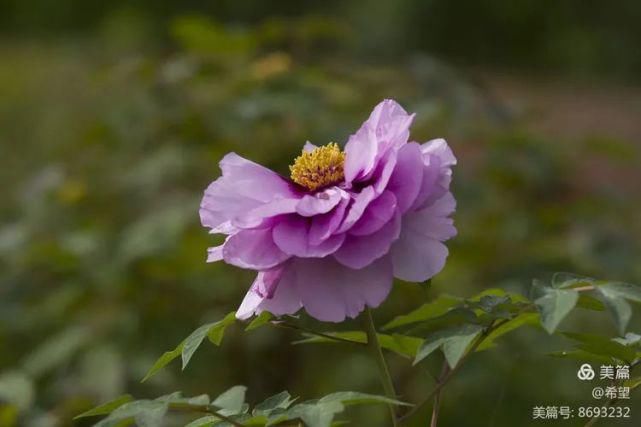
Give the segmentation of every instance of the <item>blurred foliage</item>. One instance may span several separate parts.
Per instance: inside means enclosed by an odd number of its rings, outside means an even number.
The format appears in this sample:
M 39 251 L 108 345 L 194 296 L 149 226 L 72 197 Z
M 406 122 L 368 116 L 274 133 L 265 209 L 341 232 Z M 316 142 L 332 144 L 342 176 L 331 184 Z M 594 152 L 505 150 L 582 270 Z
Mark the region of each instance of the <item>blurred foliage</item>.
M 148 50 L 132 48 L 131 40 L 150 33 L 133 12 L 116 16 L 98 38 L 2 44 L 0 64 L 0 180 L 5 183 L 0 208 L 0 383 L 0 425 L 70 426 L 75 415 L 127 391 L 138 397 L 153 397 L 180 389 L 187 395 L 221 392 L 236 383 L 249 385 L 248 401 L 257 402 L 284 389 L 309 399 L 342 388 L 378 393 L 375 365 L 367 354 L 332 347 L 290 346 L 291 333 L 264 329 L 240 337 L 241 328 L 230 325 L 222 347 L 204 346 L 184 372 L 167 368 L 143 384 L 139 383 L 158 356 L 203 323 L 219 320 L 238 305 L 253 276 L 230 266 L 204 263 L 211 237 L 200 227 L 197 212 L 202 190 L 219 174 L 216 163 L 231 150 L 283 173 L 306 141 L 343 143 L 381 98 L 393 97 L 418 116 L 412 135 L 417 141 L 446 136 L 459 159 L 453 186 L 459 202 L 456 220 L 460 235 L 449 244 L 451 255 L 447 267 L 427 288 L 401 282 L 377 314 L 381 323 L 444 292 L 461 295 L 495 286 L 526 294 L 531 278 L 560 270 L 641 283 L 639 193 L 627 177 L 641 161 L 638 145 L 608 139 L 554 140 L 523 132 L 520 119 L 450 67 L 422 53 L 377 66 L 349 55 L 344 40 L 357 44 L 352 26 L 319 15 L 258 20 L 253 26 L 227 25 L 196 15 L 183 15 L 168 26 L 175 49 Z M 442 425 L 486 426 L 486 416 L 470 420 L 469 413 L 487 414 L 491 407 L 494 425 L 527 425 L 533 405 L 587 401 L 588 389 L 575 381 L 575 361 L 542 358 L 543 353 L 567 348 L 569 340 L 551 340 L 535 330 L 508 337 L 509 352 L 484 351 L 444 395 Z M 389 358 L 402 396 L 413 402 L 430 387 L 431 378 L 408 374 L 403 358 Z M 606 314 L 588 317 L 572 313 L 569 324 L 615 335 Z M 374 425 L 386 411 L 382 408 L 350 409 L 360 425 Z M 67 10 L 68 26 L 95 13 L 89 4 Z M 13 18 L 38 19 L 24 11 L 25 3 L 11 2 Z M 148 7 L 145 13 L 169 16 L 174 7 Z M 54 19 L 42 2 L 41 19 Z M 630 329 L 639 332 L 639 319 L 633 317 Z M 257 3 L 253 18 L 268 6 Z M 222 2 L 229 14 L 233 16 L 231 2 Z M 345 330 L 359 329 L 357 322 L 345 325 Z

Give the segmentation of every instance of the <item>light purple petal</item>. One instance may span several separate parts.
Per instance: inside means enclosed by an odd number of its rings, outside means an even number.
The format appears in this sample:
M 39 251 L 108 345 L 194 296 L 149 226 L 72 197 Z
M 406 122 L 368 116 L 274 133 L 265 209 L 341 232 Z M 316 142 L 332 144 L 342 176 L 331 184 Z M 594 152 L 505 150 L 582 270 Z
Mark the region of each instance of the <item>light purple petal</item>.
M 399 149 L 396 165 L 387 185 L 387 190 L 391 191 L 395 194 L 399 209 L 404 213 L 408 211 L 415 201 L 423 183 L 423 173 L 424 165 L 420 146 L 415 143 L 408 143 Z
M 277 198 L 300 198 L 290 183 L 274 172 L 255 163 L 241 157 L 234 153 L 230 153 L 224 157 L 220 163 L 223 175 L 208 186 L 202 199 L 200 211 L 201 223 L 208 228 L 215 229 L 225 222 L 254 209 Z
M 283 265 L 273 269 L 259 272 L 256 278 L 236 312 L 236 317 L 240 319 L 246 319 L 250 317 L 254 314 L 260 311 L 261 304 L 267 299 L 273 298 L 275 294 L 284 269 Z
M 336 251 L 344 241 L 345 237 L 343 234 L 333 235 L 322 241 L 317 245 L 310 244 L 309 233 L 311 223 L 311 219 L 297 216 L 298 215 L 290 215 L 279 222 L 273 229 L 273 239 L 276 244 L 283 252 L 293 256 L 304 257 L 324 257 Z
M 358 236 L 371 234 L 377 231 L 391 220 L 396 210 L 397 205 L 396 198 L 393 193 L 389 191 L 385 191 L 368 205 L 367 209 L 360 218 L 349 231 L 349 234 Z
M 261 226 L 265 219 L 280 215 L 296 212 L 299 199 L 290 198 L 286 199 L 279 198 L 266 203 L 253 209 L 246 213 L 241 214 L 234 218 L 232 221 L 233 226 L 237 228 L 255 228 Z
M 309 217 L 329 212 L 344 198 L 348 197 L 346 192 L 336 187 L 332 187 L 316 193 L 304 195 L 298 202 L 296 205 L 296 212 L 302 216 Z
M 411 210 L 421 209 L 433 203 L 449 191 L 452 173 L 451 167 L 456 164 L 456 159 L 451 150 L 444 139 L 436 139 L 424 143 L 421 147 L 425 167 L 424 172 L 423 184 L 416 201 L 412 206 Z
M 378 231 L 368 235 L 360 236 L 348 235 L 343 244 L 336 252 L 334 256 L 339 262 L 348 267 L 356 269 L 360 269 L 368 265 L 387 254 L 393 242 L 399 237 L 401 224 L 400 212 L 396 211 L 394 217 Z
M 349 206 L 347 213 L 342 223 L 336 233 L 341 233 L 350 229 L 362 216 L 370 202 L 375 199 L 376 195 L 374 188 L 369 186 L 364 188 L 361 192 L 355 195 L 352 202 Z
M 381 304 L 387 296 L 392 284 L 392 267 L 388 257 L 379 260 L 360 270 L 356 270 L 345 267 L 329 257 L 318 259 L 294 259 L 292 263 L 296 285 L 304 307 L 310 315 L 322 321 L 341 322 L 347 317 L 354 318 L 364 309 L 365 305 L 374 308 Z
M 219 261 L 223 259 L 223 248 L 224 244 L 214 247 L 212 247 L 208 248 L 208 253 L 207 262 L 210 263 Z
M 312 245 L 319 245 L 319 244 L 333 235 L 343 221 L 345 216 L 346 209 L 350 202 L 349 198 L 344 198 L 332 211 L 324 214 L 313 217 L 309 233 L 309 243 Z
M 362 181 L 370 178 L 379 161 L 390 148 L 399 148 L 408 141 L 409 131 L 414 115 L 410 115 L 396 102 L 388 99 L 383 101 L 376 106 L 369 117 L 357 132 L 350 137 L 345 149 L 346 156 L 345 167 L 345 180 L 349 184 L 355 181 Z
M 448 216 L 454 211 L 456 204 L 452 194 L 448 193 L 431 206 L 420 211 L 409 213 L 403 217 L 402 231 L 399 240 L 394 243 L 391 251 L 394 268 L 394 275 L 402 280 L 420 282 L 427 280 L 439 272 L 445 264 L 448 253 L 447 247 L 441 242 L 454 236 L 456 232 L 453 222 Z
M 264 270 L 272 268 L 286 260 L 289 256 L 280 250 L 274 243 L 272 236 L 272 230 L 269 228 L 257 229 L 243 230 L 229 237 L 223 247 L 223 254 L 225 262 L 243 268 L 259 270 Z

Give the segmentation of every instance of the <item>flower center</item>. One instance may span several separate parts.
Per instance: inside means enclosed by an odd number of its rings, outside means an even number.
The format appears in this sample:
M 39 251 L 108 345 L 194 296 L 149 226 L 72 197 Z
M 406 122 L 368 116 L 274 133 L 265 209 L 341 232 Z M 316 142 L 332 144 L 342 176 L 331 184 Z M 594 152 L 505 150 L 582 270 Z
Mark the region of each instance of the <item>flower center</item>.
M 335 143 L 331 143 L 325 146 L 318 147 L 311 151 L 304 152 L 296 158 L 293 165 L 290 165 L 291 179 L 296 183 L 312 191 L 338 183 L 344 180 L 344 169 L 345 153 L 340 150 L 339 146 Z

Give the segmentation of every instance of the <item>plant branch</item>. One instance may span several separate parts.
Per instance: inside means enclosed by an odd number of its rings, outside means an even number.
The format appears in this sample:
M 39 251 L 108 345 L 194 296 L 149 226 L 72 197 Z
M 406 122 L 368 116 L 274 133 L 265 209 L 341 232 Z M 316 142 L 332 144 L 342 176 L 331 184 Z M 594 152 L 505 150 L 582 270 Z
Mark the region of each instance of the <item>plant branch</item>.
M 269 324 L 276 328 L 296 330 L 305 333 L 338 342 L 347 343 L 361 346 L 365 346 L 366 343 L 361 342 L 336 336 L 333 335 L 315 331 L 308 328 L 285 322 L 269 322 Z
M 372 314 L 370 309 L 366 306 L 364 313 L 364 324 L 367 336 L 367 343 L 377 363 L 380 377 L 386 396 L 391 399 L 395 399 L 397 398 L 392 379 L 380 345 Z M 393 427 L 397 427 L 398 423 L 394 406 L 390 404 L 389 407 Z
M 434 403 L 432 412 L 432 416 L 430 424 L 430 427 L 437 427 L 438 418 L 439 416 L 441 399 L 442 389 L 441 389 L 434 395 Z M 449 366 L 447 361 L 443 361 L 443 365 L 441 373 L 437 382 L 441 382 L 449 372 Z

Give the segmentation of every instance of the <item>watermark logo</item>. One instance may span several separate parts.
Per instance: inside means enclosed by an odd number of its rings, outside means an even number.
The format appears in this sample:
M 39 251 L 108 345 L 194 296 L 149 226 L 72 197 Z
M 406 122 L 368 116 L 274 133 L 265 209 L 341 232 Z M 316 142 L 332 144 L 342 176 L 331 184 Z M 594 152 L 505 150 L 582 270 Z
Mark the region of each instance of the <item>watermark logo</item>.
M 585 381 L 589 381 L 595 378 L 595 372 L 591 365 L 587 363 L 583 364 L 583 366 L 582 364 L 577 373 L 577 376 L 580 380 Z

